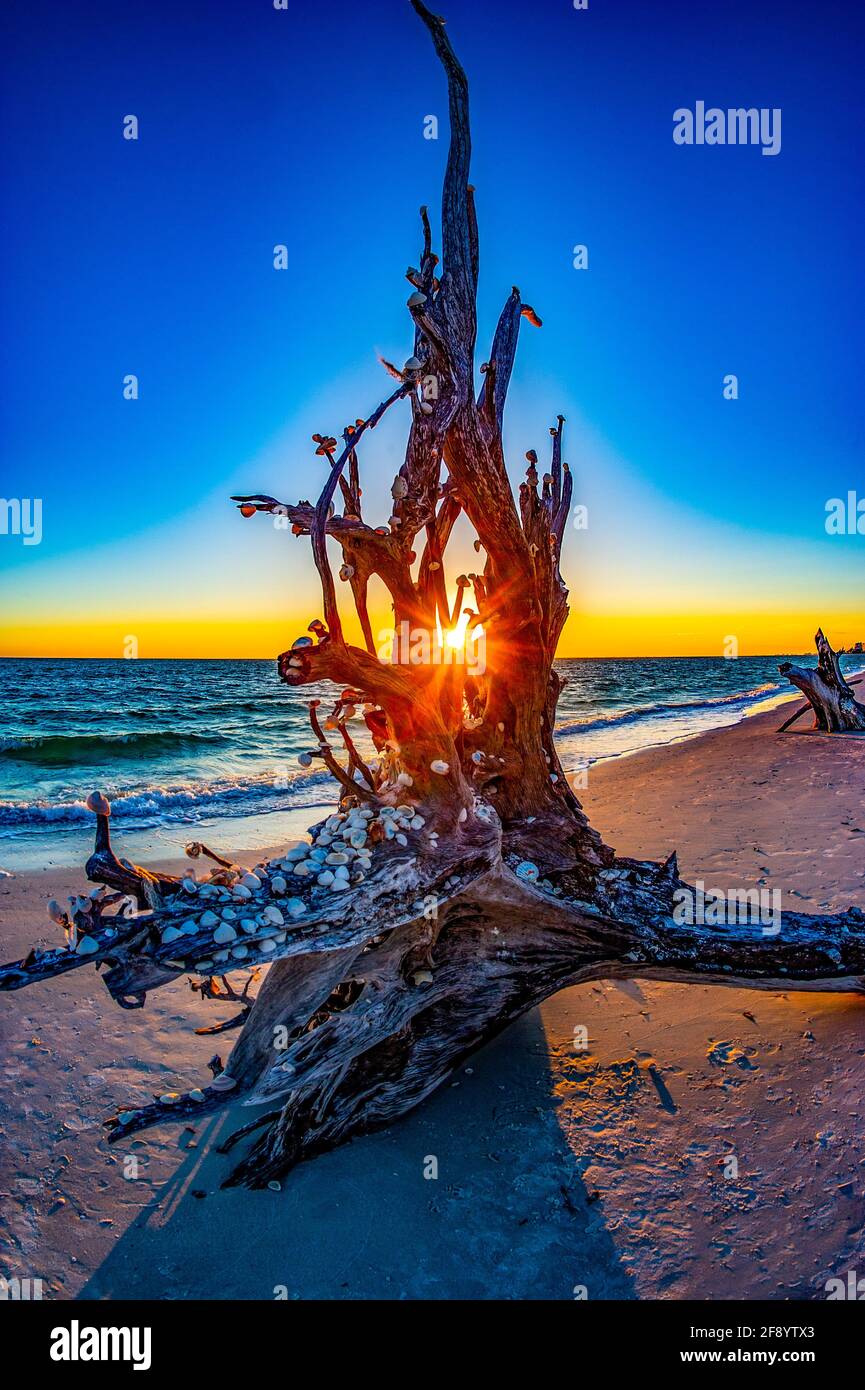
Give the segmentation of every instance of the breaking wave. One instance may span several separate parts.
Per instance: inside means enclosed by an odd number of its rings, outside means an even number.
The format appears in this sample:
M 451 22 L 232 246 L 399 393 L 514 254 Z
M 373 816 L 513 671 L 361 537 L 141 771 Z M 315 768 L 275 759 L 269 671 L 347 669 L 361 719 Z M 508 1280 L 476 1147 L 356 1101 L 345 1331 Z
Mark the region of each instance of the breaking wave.
M 732 706 L 744 707 L 773 695 L 790 694 L 790 686 L 778 683 L 767 683 L 749 690 L 706 699 L 681 702 L 663 702 L 616 711 L 584 720 L 573 720 L 556 724 L 556 735 L 580 734 L 595 730 L 612 728 L 649 720 L 656 720 Z
M 174 787 L 155 787 L 110 795 L 112 820 L 134 821 L 140 825 L 194 822 L 202 818 L 290 809 L 294 805 L 315 801 L 320 788 L 330 782 L 330 774 L 317 768 L 313 771 L 299 770 L 284 778 L 265 777 L 217 780 L 210 783 L 190 784 Z M 0 801 L 0 827 L 51 824 L 62 827 L 93 826 L 93 814 L 82 800 L 51 801 L 47 799 L 33 802 Z
M 167 729 L 109 734 L 51 734 L 0 738 L 0 758 L 37 763 L 46 766 L 72 766 L 121 759 L 135 760 L 211 747 L 227 746 L 230 741 L 224 734 L 217 733 Z

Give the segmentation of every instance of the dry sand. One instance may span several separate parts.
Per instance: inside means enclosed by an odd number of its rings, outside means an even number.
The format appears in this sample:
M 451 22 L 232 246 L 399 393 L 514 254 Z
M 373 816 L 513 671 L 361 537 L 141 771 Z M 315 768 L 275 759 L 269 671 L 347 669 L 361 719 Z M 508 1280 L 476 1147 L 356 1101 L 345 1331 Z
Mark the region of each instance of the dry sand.
M 220 1191 L 230 1160 L 213 1153 L 214 1141 L 253 1113 L 238 1106 L 181 1134 L 176 1126 L 146 1134 L 119 1153 L 100 1138 L 100 1119 L 117 1107 L 200 1083 L 215 1049 L 226 1055 L 235 1036 L 197 1038 L 191 1029 L 226 1016 L 229 1007 L 203 1003 L 184 980 L 157 991 L 139 1012 L 121 1012 L 89 969 L 0 998 L 0 1275 L 43 1278 L 46 1296 L 58 1298 L 572 1298 L 578 1285 L 592 1298 L 821 1298 L 826 1278 L 865 1267 L 865 1149 L 860 1138 L 865 1070 L 865 1001 L 857 997 L 621 982 L 566 989 L 478 1054 L 443 1090 L 398 1125 L 297 1168 L 277 1192 Z M 778 887 L 788 903 L 812 911 L 865 903 L 865 739 L 792 733 L 777 737 L 777 711 L 691 741 L 593 768 L 583 799 L 597 828 L 621 853 L 660 858 L 677 846 L 683 875 L 713 887 Z M 43 904 L 80 888 L 81 874 L 49 869 L 0 881 L 0 949 L 7 960 L 52 937 Z M 577 1027 L 588 1029 L 588 1050 L 574 1050 Z M 425 1159 L 438 1158 L 438 1179 L 424 1179 Z

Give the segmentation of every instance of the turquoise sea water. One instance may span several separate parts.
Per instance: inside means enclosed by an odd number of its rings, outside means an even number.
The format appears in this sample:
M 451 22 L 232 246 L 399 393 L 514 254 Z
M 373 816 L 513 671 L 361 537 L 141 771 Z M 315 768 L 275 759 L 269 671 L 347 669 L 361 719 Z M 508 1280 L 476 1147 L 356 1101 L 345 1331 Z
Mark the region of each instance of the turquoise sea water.
M 308 687 L 302 696 L 282 686 L 271 661 L 54 660 L 9 659 L 0 661 L 0 867 L 13 868 L 35 862 L 80 862 L 92 840 L 93 820 L 83 801 L 94 787 L 108 792 L 113 804 L 113 827 L 119 850 L 138 855 L 176 854 L 190 837 L 207 838 L 225 847 L 270 845 L 301 832 L 335 793 L 330 777 L 315 766 L 307 771 L 297 764 L 297 755 L 312 744 L 304 700 L 318 693 L 326 702 L 333 688 Z M 738 720 L 791 692 L 776 670 L 784 656 L 731 659 L 565 659 L 557 665 L 568 681 L 559 704 L 557 740 L 565 770 L 694 735 Z M 862 667 L 862 657 L 844 658 L 848 671 Z M 814 656 L 796 657 L 801 664 L 813 664 Z

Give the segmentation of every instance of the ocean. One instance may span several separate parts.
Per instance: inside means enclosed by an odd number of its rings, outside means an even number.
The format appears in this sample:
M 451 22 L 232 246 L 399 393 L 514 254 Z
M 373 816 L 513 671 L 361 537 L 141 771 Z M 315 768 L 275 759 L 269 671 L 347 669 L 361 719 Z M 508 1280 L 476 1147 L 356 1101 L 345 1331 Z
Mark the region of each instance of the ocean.
M 303 698 L 333 697 L 333 688 L 323 685 L 292 692 L 279 682 L 273 660 L 102 660 L 0 659 L 0 868 L 13 870 L 39 864 L 83 863 L 92 843 L 94 821 L 83 802 L 91 789 L 105 790 L 112 802 L 112 826 L 118 852 L 137 858 L 176 856 L 190 838 L 203 838 L 217 848 L 264 848 L 300 834 L 336 796 L 333 782 L 319 767 L 301 768 L 297 755 L 313 744 Z M 791 686 L 777 674 L 782 659 L 812 666 L 812 655 L 738 658 L 568 659 L 556 664 L 568 681 L 558 706 L 557 743 L 567 772 L 733 723 L 790 696 Z M 846 670 L 860 669 L 862 657 L 844 657 Z

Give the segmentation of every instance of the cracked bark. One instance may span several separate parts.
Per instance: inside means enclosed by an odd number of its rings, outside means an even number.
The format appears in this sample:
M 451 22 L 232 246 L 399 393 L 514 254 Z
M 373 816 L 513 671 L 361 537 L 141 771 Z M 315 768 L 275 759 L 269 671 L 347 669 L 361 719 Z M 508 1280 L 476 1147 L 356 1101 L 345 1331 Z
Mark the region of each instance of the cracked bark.
M 64 920 L 74 948 L 38 953 L 0 968 L 0 989 L 15 989 L 94 962 L 113 998 L 124 1008 L 142 1007 L 149 991 L 188 973 L 201 980 L 270 965 L 222 1074 L 198 1092 L 115 1114 L 106 1123 L 113 1143 L 156 1123 L 196 1117 L 237 1100 L 269 1107 L 223 1147 L 252 1142 L 226 1181 L 261 1187 L 297 1162 L 398 1118 L 446 1080 L 468 1055 L 525 1011 L 568 984 L 611 976 L 806 990 L 861 992 L 865 975 L 865 915 L 857 907 L 827 917 L 786 913 L 770 928 L 753 919 L 718 927 L 682 924 L 674 911 L 686 890 L 672 855 L 663 865 L 620 858 L 592 829 L 560 766 L 552 737 L 561 681 L 552 664 L 568 610 L 559 559 L 573 492 L 561 416 L 550 429 L 550 467 L 541 479 L 534 450 L 516 500 L 509 481 L 502 440 L 504 410 L 523 317 L 538 327 L 541 319 L 514 287 L 504 304 L 478 392 L 475 369 L 478 233 L 470 165 L 468 83 L 440 19 L 413 0 L 447 77 L 451 132 L 442 203 L 442 261 L 433 252 L 429 215 L 423 208 L 420 267 L 410 269 L 413 355 L 402 369 L 389 367 L 400 383 L 372 414 L 345 429 L 340 453 L 333 434 L 315 436 L 329 475 L 317 503 L 287 503 L 258 493 L 234 499 L 246 517 L 259 512 L 285 516 L 296 536 L 309 536 L 322 584 L 324 622 L 278 658 L 278 676 L 292 689 L 327 680 L 335 687 L 333 713 L 324 722 L 312 701 L 313 755 L 336 773 L 342 815 L 369 810 L 368 862 L 341 893 L 293 875 L 292 862 L 266 864 L 246 910 L 252 924 L 242 964 L 221 960 L 207 914 L 234 910 L 239 873 L 217 854 L 211 882 L 189 889 L 177 878 L 150 873 L 115 857 L 105 808 L 97 816 L 97 845 L 86 867 L 88 878 L 118 891 L 74 902 Z M 376 574 L 391 594 L 395 619 L 429 630 L 454 624 L 470 590 L 475 604 L 468 622 L 486 638 L 486 667 L 392 664 L 376 658 L 366 600 L 368 581 Z M 387 526 L 372 527 L 361 517 L 360 466 L 373 429 L 387 409 L 411 411 L 405 459 L 393 484 L 393 515 Z M 448 580 L 444 561 L 454 525 L 462 513 L 474 529 L 484 569 Z M 347 641 L 327 550 L 328 537 L 340 547 L 364 646 Z M 366 762 L 344 724 L 359 706 L 377 758 Z M 286 893 L 297 895 L 299 914 L 271 929 L 266 911 L 286 904 Z M 404 806 L 402 838 L 388 837 L 385 821 Z M 117 915 L 126 894 L 135 899 L 136 915 Z M 846 690 L 836 682 L 838 709 L 851 710 Z M 334 727 L 343 740 L 335 752 L 327 738 Z

